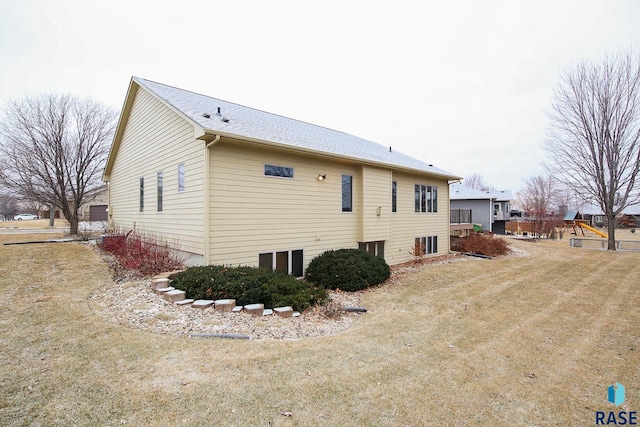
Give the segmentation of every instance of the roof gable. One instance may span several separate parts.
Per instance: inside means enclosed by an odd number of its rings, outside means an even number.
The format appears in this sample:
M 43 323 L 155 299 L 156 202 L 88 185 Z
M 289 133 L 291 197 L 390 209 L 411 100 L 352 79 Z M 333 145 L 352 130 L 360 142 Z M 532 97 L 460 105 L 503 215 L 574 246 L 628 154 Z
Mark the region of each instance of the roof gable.
M 376 143 L 342 132 L 296 120 L 207 96 L 139 78 L 133 76 L 131 85 L 137 85 L 150 92 L 188 120 L 205 133 L 215 134 L 277 145 L 286 148 L 339 157 L 357 161 L 383 165 L 437 175 L 447 179 L 457 179 L 461 178 L 446 171 Z M 127 118 L 123 115 L 121 121 Z

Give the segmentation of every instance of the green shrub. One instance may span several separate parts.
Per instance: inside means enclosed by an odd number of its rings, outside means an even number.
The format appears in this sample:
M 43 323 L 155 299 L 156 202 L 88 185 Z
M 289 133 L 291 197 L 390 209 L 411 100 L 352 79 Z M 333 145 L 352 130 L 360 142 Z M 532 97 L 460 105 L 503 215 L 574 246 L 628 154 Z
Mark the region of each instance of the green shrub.
M 340 249 L 325 252 L 312 260 L 306 271 L 306 279 L 328 289 L 339 289 L 347 291 L 355 291 L 384 282 L 390 277 L 390 268 L 384 260 L 369 253 L 358 249 Z
M 295 310 L 301 311 L 310 306 L 323 302 L 328 297 L 325 289 L 308 282 L 297 279 L 284 273 L 258 269 L 251 267 L 231 267 L 212 265 L 192 267 L 182 272 L 171 275 L 172 286 L 185 291 L 187 298 L 216 300 L 221 299 L 235 299 L 237 305 L 246 305 L 256 303 L 261 303 L 270 308 L 290 306 Z

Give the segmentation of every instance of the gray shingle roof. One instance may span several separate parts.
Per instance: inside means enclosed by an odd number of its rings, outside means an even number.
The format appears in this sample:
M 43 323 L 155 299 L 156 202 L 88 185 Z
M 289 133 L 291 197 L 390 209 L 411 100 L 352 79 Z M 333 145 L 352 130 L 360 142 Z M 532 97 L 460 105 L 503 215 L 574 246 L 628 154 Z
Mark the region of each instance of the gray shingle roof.
M 460 183 L 453 183 L 450 187 L 450 200 L 485 200 L 494 199 L 497 197 L 489 191 L 483 191 L 473 188 L 464 185 Z
M 207 96 L 136 77 L 132 77 L 135 82 L 166 102 L 205 130 L 240 137 L 245 137 L 305 150 L 359 160 L 435 174 L 450 179 L 458 179 L 459 177 L 426 163 L 381 145 L 349 134 L 270 113 Z

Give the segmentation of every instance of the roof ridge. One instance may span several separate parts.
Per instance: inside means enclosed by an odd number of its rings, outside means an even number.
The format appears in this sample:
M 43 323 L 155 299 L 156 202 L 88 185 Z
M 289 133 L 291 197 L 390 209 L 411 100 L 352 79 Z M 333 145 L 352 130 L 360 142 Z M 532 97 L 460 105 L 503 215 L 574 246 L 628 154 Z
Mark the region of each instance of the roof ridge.
M 351 136 L 367 141 L 367 139 L 339 130 L 325 126 L 316 124 L 306 121 L 290 117 L 280 114 L 249 106 L 235 102 L 226 100 L 190 90 L 185 89 L 140 77 L 134 76 L 132 77 L 138 81 L 140 80 L 174 89 L 182 92 L 186 92 L 213 100 L 220 101 L 225 103 L 252 110 L 273 116 L 281 117 L 281 118 L 294 121 L 312 126 L 321 128 Z

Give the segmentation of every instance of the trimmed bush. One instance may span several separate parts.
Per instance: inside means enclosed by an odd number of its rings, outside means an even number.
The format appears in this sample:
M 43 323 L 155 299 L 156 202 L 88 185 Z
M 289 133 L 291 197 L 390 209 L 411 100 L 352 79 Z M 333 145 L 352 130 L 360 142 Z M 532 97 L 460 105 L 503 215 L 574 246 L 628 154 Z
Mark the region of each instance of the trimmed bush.
M 510 252 L 509 245 L 504 239 L 494 237 L 490 234 L 478 233 L 473 233 L 452 243 L 452 250 L 456 251 L 489 256 L 497 256 L 504 255 Z
M 347 291 L 357 291 L 386 281 L 391 276 L 390 268 L 384 260 L 369 253 L 358 249 L 341 249 L 327 251 L 312 260 L 306 271 L 307 280 L 329 289 L 339 289 Z
M 263 270 L 251 267 L 231 267 L 215 265 L 190 267 L 182 272 L 176 273 L 170 276 L 173 287 L 186 291 L 186 298 L 215 300 L 220 299 L 235 299 L 238 305 L 246 305 L 254 303 L 261 303 L 270 308 L 290 306 L 295 310 L 301 311 L 310 306 L 323 302 L 328 297 L 325 289 L 308 282 L 300 280 L 281 272 Z

